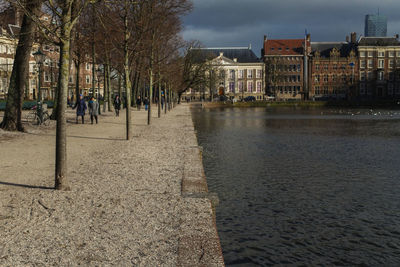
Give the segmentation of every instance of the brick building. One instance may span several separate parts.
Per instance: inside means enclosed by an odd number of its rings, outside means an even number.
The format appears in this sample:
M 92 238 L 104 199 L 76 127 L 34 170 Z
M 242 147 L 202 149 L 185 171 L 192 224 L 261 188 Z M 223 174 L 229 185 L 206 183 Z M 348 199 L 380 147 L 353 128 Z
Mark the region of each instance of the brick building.
M 262 55 L 265 66 L 266 94 L 275 96 L 277 100 L 304 99 L 308 97 L 308 57 L 311 51 L 310 35 L 307 35 L 305 39 L 290 39 L 270 40 L 264 35 L 264 45 L 262 51 Z
M 353 97 L 357 94 L 358 78 L 358 62 L 356 58 L 356 38 L 355 33 L 352 33 L 352 37 L 350 42 L 311 42 L 311 46 L 312 50 L 309 62 L 310 62 L 309 82 L 310 86 L 310 99 L 348 99 Z
M 37 99 L 38 89 L 38 67 L 32 54 L 40 48 L 46 56 L 46 60 L 43 65 L 41 80 L 41 91 L 43 99 L 54 99 L 58 81 L 60 48 L 54 45 L 43 43 L 38 37 L 32 48 L 31 57 L 29 63 L 29 81 L 23 98 L 31 100 Z M 18 41 L 18 35 L 23 14 L 11 5 L 10 5 L 0 12 L 0 99 L 4 99 L 7 93 L 13 65 L 16 48 Z M 90 63 L 83 63 L 80 70 L 80 77 L 79 82 L 80 92 L 84 95 L 89 95 L 92 91 L 92 68 Z M 74 95 L 76 84 L 76 69 L 72 61 L 69 81 L 68 98 Z M 100 86 L 100 94 L 103 94 L 103 83 L 99 84 L 94 80 L 95 94 Z M 50 17 L 45 15 L 41 16 L 44 21 L 50 21 Z

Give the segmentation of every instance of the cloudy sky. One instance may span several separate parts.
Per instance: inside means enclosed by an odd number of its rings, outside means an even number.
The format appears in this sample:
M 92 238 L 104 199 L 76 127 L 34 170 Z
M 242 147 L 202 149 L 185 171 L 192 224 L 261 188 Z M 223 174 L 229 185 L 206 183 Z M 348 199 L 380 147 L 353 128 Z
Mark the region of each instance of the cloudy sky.
M 187 40 L 198 40 L 207 47 L 231 46 L 247 46 L 251 44 L 254 51 L 259 57 L 264 35 L 271 39 L 296 38 L 304 38 L 305 28 L 311 35 L 312 41 L 345 41 L 345 36 L 354 30 L 358 35 L 364 33 L 364 20 L 366 14 L 377 14 L 379 9 L 380 14 L 386 16 L 388 20 L 388 37 L 400 32 L 400 0 L 267 0 L 191 0 L 195 3 L 192 13 L 184 18 L 184 28 L 183 37 Z

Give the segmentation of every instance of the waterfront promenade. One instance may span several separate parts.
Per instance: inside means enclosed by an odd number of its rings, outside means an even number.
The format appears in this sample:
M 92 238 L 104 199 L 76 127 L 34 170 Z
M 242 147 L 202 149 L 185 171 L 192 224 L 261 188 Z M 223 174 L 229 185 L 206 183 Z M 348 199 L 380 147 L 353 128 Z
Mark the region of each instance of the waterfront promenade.
M 29 133 L 7 133 L 0 130 L 0 266 L 77 266 L 224 266 L 210 201 L 206 196 L 207 187 L 201 161 L 201 150 L 198 146 L 188 105 L 181 104 L 160 119 L 156 118 L 156 107 L 153 108 L 152 126 L 147 125 L 145 110 L 133 112 L 133 137 L 131 141 L 125 141 L 125 109 L 117 119 L 111 112 L 100 116 L 98 125 L 91 125 L 88 116 L 85 125 L 74 123 L 74 111 L 68 109 L 68 177 L 72 190 L 67 192 L 53 191 L 54 181 L 55 126 L 28 129 Z

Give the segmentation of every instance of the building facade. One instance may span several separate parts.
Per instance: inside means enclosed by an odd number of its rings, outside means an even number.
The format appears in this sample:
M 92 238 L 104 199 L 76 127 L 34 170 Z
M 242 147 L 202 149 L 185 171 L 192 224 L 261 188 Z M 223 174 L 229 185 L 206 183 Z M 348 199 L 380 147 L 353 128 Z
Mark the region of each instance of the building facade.
M 308 60 L 311 50 L 310 35 L 307 35 L 305 39 L 290 39 L 270 40 L 264 35 L 264 45 L 262 51 L 262 55 L 265 67 L 266 94 L 273 96 L 278 100 L 298 100 L 308 98 Z
M 353 97 L 357 94 L 358 78 L 358 63 L 356 51 L 356 44 L 355 33 L 352 33 L 352 42 L 311 42 L 312 51 L 310 59 L 310 71 L 309 75 L 310 93 L 310 99 L 318 100 L 321 99 L 349 99 Z
M 207 82 L 198 88 L 192 88 L 182 95 L 183 100 L 187 98 L 194 100 L 206 99 L 215 98 L 223 95 L 232 100 L 241 100 L 249 96 L 253 96 L 257 100 L 263 100 L 265 95 L 265 84 L 264 80 L 265 74 L 264 64 L 254 53 L 250 47 L 225 47 L 223 48 L 201 48 L 195 50 L 200 50 L 204 59 L 209 59 L 210 68 L 207 72 L 206 76 L 208 77 Z
M 380 98 L 390 99 L 394 98 L 396 99 L 400 98 L 400 43 L 397 36 L 393 37 L 361 37 L 358 43 L 359 76 L 359 97 L 365 98 L 382 99 Z
M 365 18 L 365 29 L 364 33 L 365 37 L 386 37 L 387 35 L 387 20 L 386 16 L 378 15 L 366 15 Z

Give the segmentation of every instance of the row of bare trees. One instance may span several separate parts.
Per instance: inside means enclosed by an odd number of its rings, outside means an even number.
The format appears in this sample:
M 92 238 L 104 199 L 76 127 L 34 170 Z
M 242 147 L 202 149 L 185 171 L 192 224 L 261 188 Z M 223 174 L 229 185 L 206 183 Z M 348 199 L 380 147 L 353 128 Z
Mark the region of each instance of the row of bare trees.
M 24 12 L 7 98 L 6 108 L 3 120 L 0 125 L 5 130 L 24 131 L 21 117 L 23 96 L 29 73 L 29 61 L 33 43 L 52 44 L 60 47 L 60 53 L 55 106 L 53 110 L 54 117 L 57 121 L 56 136 L 55 189 L 68 190 L 67 169 L 66 115 L 68 86 L 71 66 L 76 67 L 76 97 L 80 92 L 79 73 L 84 63 L 91 63 L 95 72 L 94 66 L 101 66 L 104 76 L 104 110 L 111 110 L 113 90 L 112 85 L 114 79 L 118 79 L 118 95 L 125 94 L 126 116 L 126 140 L 131 139 L 131 107 L 138 96 L 147 96 L 150 102 L 158 100 L 158 116 L 161 116 L 160 102 L 162 97 L 161 92 L 164 92 L 165 101 L 175 102 L 183 92 L 197 84 L 203 70 L 193 63 L 185 51 L 189 45 L 180 38 L 182 16 L 191 10 L 193 4 L 188 0 L 6 0 L 12 5 Z M 151 124 L 151 104 L 148 113 L 148 124 Z M 42 20 L 44 14 L 51 19 Z

